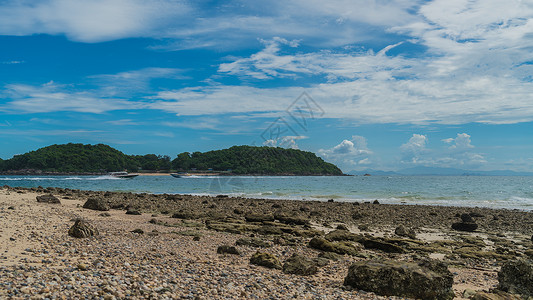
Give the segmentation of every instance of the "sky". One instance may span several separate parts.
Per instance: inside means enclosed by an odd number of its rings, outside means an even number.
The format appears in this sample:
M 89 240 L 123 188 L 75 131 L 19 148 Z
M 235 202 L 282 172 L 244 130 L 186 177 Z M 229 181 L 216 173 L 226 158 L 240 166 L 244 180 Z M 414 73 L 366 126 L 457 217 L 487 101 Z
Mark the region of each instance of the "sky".
M 277 146 L 311 151 L 345 171 L 370 169 L 391 170 L 421 166 L 458 168 L 472 170 L 498 170 L 533 171 L 533 0 L 445 0 L 423 1 L 406 0 L 256 1 L 106 0 L 0 0 L 0 158 L 4 159 L 49 145 L 65 143 L 106 143 L 128 154 L 154 153 L 173 157 L 182 152 L 206 151 L 238 145 Z

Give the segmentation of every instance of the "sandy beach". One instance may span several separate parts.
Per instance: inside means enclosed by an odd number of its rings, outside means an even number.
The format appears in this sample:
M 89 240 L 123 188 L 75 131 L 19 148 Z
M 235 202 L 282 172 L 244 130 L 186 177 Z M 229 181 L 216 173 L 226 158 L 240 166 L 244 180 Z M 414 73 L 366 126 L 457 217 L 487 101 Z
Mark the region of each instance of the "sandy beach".
M 462 299 L 464 292 L 487 291 L 498 286 L 497 274 L 503 262 L 532 255 L 533 216 L 530 212 L 481 208 L 418 206 L 306 201 L 274 200 L 178 195 L 160 195 L 85 191 L 51 188 L 4 188 L 0 189 L 0 297 L 43 299 L 68 299 L 79 298 L 108 299 L 138 298 L 173 299 L 401 299 L 381 296 L 342 285 L 352 262 L 373 259 L 389 259 L 408 262 L 429 258 L 445 261 L 453 275 L 456 299 Z M 320 261 L 317 274 L 307 276 L 287 274 L 281 270 L 250 264 L 250 257 L 258 251 L 270 253 L 282 263 L 295 254 Z M 309 247 L 311 238 L 333 237 L 334 232 L 348 232 L 360 238 L 352 243 L 356 253 L 334 255 Z M 83 219 L 97 228 L 99 235 L 87 238 L 74 238 L 67 234 L 76 219 Z M 464 212 L 474 216 L 478 229 L 473 232 L 456 231 L 450 228 Z M 369 246 L 360 239 L 381 241 L 398 246 L 401 251 L 389 252 Z M 102 200 L 111 210 L 101 211 L 83 208 L 84 203 L 90 198 Z M 36 196 L 51 194 L 61 200 L 60 204 L 36 202 Z M 217 248 L 222 245 L 235 246 L 239 254 L 217 254 Z M 395 233 L 399 225 L 413 231 L 415 236 L 401 236 Z

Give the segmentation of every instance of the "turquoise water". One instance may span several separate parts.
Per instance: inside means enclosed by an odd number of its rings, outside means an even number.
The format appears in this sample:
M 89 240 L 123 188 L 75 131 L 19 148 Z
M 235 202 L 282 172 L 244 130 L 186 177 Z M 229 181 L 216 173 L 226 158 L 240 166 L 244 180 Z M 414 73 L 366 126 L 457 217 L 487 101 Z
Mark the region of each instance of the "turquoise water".
M 383 203 L 470 206 L 533 210 L 533 177 L 508 176 L 504 177 L 494 176 L 365 176 L 335 177 L 323 176 L 301 177 L 284 176 L 278 177 L 265 176 L 255 177 L 237 176 L 233 177 L 221 176 L 174 178 L 170 176 L 141 176 L 131 179 L 118 179 L 108 176 L 0 176 L 0 185 L 27 187 L 58 187 L 87 190 L 100 190 L 156 193 L 174 193 L 204 195 L 226 194 L 257 198 L 300 199 L 310 200 L 369 201 L 377 199 Z

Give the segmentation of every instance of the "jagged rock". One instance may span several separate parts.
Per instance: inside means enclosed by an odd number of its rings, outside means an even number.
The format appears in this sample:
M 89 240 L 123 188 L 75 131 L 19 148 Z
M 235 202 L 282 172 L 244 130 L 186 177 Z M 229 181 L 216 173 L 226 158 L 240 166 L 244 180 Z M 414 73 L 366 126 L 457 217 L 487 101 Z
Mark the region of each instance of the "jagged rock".
M 433 261 L 422 261 L 418 263 L 411 263 L 386 260 L 384 261 L 362 261 L 352 264 L 344 281 L 344 285 L 352 286 L 354 288 L 375 293 L 379 295 L 407 297 L 421 299 L 433 299 L 442 300 L 453 299 L 454 293 L 452 289 L 453 279 L 453 275 L 448 269 L 446 265 L 441 262 Z
M 140 234 L 144 234 L 144 231 L 141 229 L 138 228 L 133 230 L 130 232 Z
M 109 211 L 109 206 L 105 200 L 100 198 L 89 198 L 85 203 L 83 206 L 83 208 L 100 211 Z
M 399 225 L 395 230 L 395 234 L 401 236 L 408 237 L 412 239 L 414 239 L 416 238 L 416 234 L 414 230 L 411 228 L 407 228 L 403 225 Z
M 60 204 L 61 204 L 60 200 L 56 197 L 50 194 L 46 194 L 48 195 L 44 195 L 38 196 L 36 198 L 37 202 L 43 203 Z
M 236 247 L 232 246 L 224 245 L 222 245 L 217 248 L 217 253 L 220 254 L 229 254 L 240 255 L 240 253 Z
M 357 247 L 353 244 L 348 242 L 331 242 L 321 238 L 312 238 L 309 243 L 309 247 L 315 249 L 329 252 L 333 252 L 338 254 L 342 254 L 357 255 L 358 251 Z
M 83 220 L 76 220 L 74 225 L 69 229 L 68 234 L 73 237 L 78 238 L 84 238 L 98 235 L 99 233 L 97 229 L 87 222 Z
M 504 263 L 501 268 L 500 272 L 498 272 L 498 277 L 499 283 L 498 288 L 503 291 L 515 294 L 520 294 L 524 296 L 533 296 L 533 261 L 529 260 L 518 260 L 514 261 L 509 261 Z
M 271 245 L 270 243 L 259 238 L 249 237 L 244 237 L 246 238 L 241 238 L 236 241 L 235 244 L 238 246 L 248 246 L 262 248 L 271 247 Z
M 317 261 L 313 260 L 297 254 L 293 254 L 289 259 L 287 259 L 283 265 L 283 272 L 289 274 L 304 275 L 304 276 L 316 274 L 318 270 L 318 265 Z
M 338 230 L 343 230 L 348 231 L 348 229 L 346 225 L 344 224 L 338 224 L 336 228 Z
M 474 219 L 473 219 L 471 214 L 463 213 L 465 214 L 461 214 L 460 219 L 461 217 L 462 222 L 467 223 L 473 223 L 475 222 Z
M 250 259 L 250 263 L 252 264 L 275 269 L 282 269 L 281 263 L 279 261 L 274 255 L 268 253 L 264 253 L 257 251 Z

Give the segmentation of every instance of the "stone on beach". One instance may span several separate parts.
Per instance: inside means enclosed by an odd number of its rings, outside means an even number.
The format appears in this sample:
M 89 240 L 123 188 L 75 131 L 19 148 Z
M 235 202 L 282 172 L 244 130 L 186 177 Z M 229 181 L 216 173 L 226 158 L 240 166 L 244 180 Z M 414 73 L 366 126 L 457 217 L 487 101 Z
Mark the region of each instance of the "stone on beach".
M 92 197 L 88 199 L 83 206 L 83 208 L 100 211 L 109 211 L 109 205 L 108 205 L 106 200 L 99 198 Z
M 412 228 L 408 228 L 403 225 L 399 225 L 395 230 L 395 234 L 401 236 L 408 237 L 412 239 L 414 239 L 416 238 L 416 234 L 414 230 Z
M 453 275 L 448 269 L 446 265 L 441 262 L 433 261 L 422 261 L 418 263 L 403 262 L 386 260 L 384 261 L 362 261 L 356 262 L 350 266 L 348 273 L 344 281 L 344 285 L 352 286 L 354 288 L 375 293 L 379 295 L 408 297 L 420 299 L 453 299 L 454 293 L 452 289 L 453 279 Z
M 452 224 L 452 229 L 459 231 L 471 232 L 475 231 L 478 227 L 477 222 L 476 224 L 474 220 L 470 214 L 460 214 L 461 222 L 457 222 Z
M 309 259 L 300 255 L 294 254 L 288 259 L 287 259 L 283 265 L 283 272 L 289 274 L 302 275 L 306 276 L 315 274 L 318 270 L 318 264 L 316 260 Z
M 240 255 L 240 253 L 236 247 L 227 245 L 220 245 L 222 246 L 218 246 L 217 251 L 218 254 L 229 254 Z
M 329 252 L 333 252 L 338 254 L 342 254 L 357 255 L 358 249 L 354 244 L 347 242 L 331 242 L 321 238 L 312 238 L 309 243 L 309 247 L 315 249 Z
M 274 269 L 282 269 L 281 263 L 279 261 L 273 254 L 261 252 L 257 251 L 259 252 L 254 253 L 250 259 L 250 263 L 256 265 Z
M 69 229 L 68 234 L 73 237 L 78 238 L 84 238 L 98 235 L 99 233 L 97 229 L 86 221 L 77 219 L 79 220 L 76 220 L 74 225 Z
M 37 198 L 36 196 L 37 202 L 42 203 L 61 204 L 60 200 L 56 197 L 50 194 L 48 194 L 46 195 L 37 196 Z
M 515 261 L 511 261 L 505 262 L 502 266 L 498 276 L 499 283 L 498 288 L 503 291 L 522 295 L 525 297 L 533 297 L 533 261 L 529 260 L 517 260 Z

